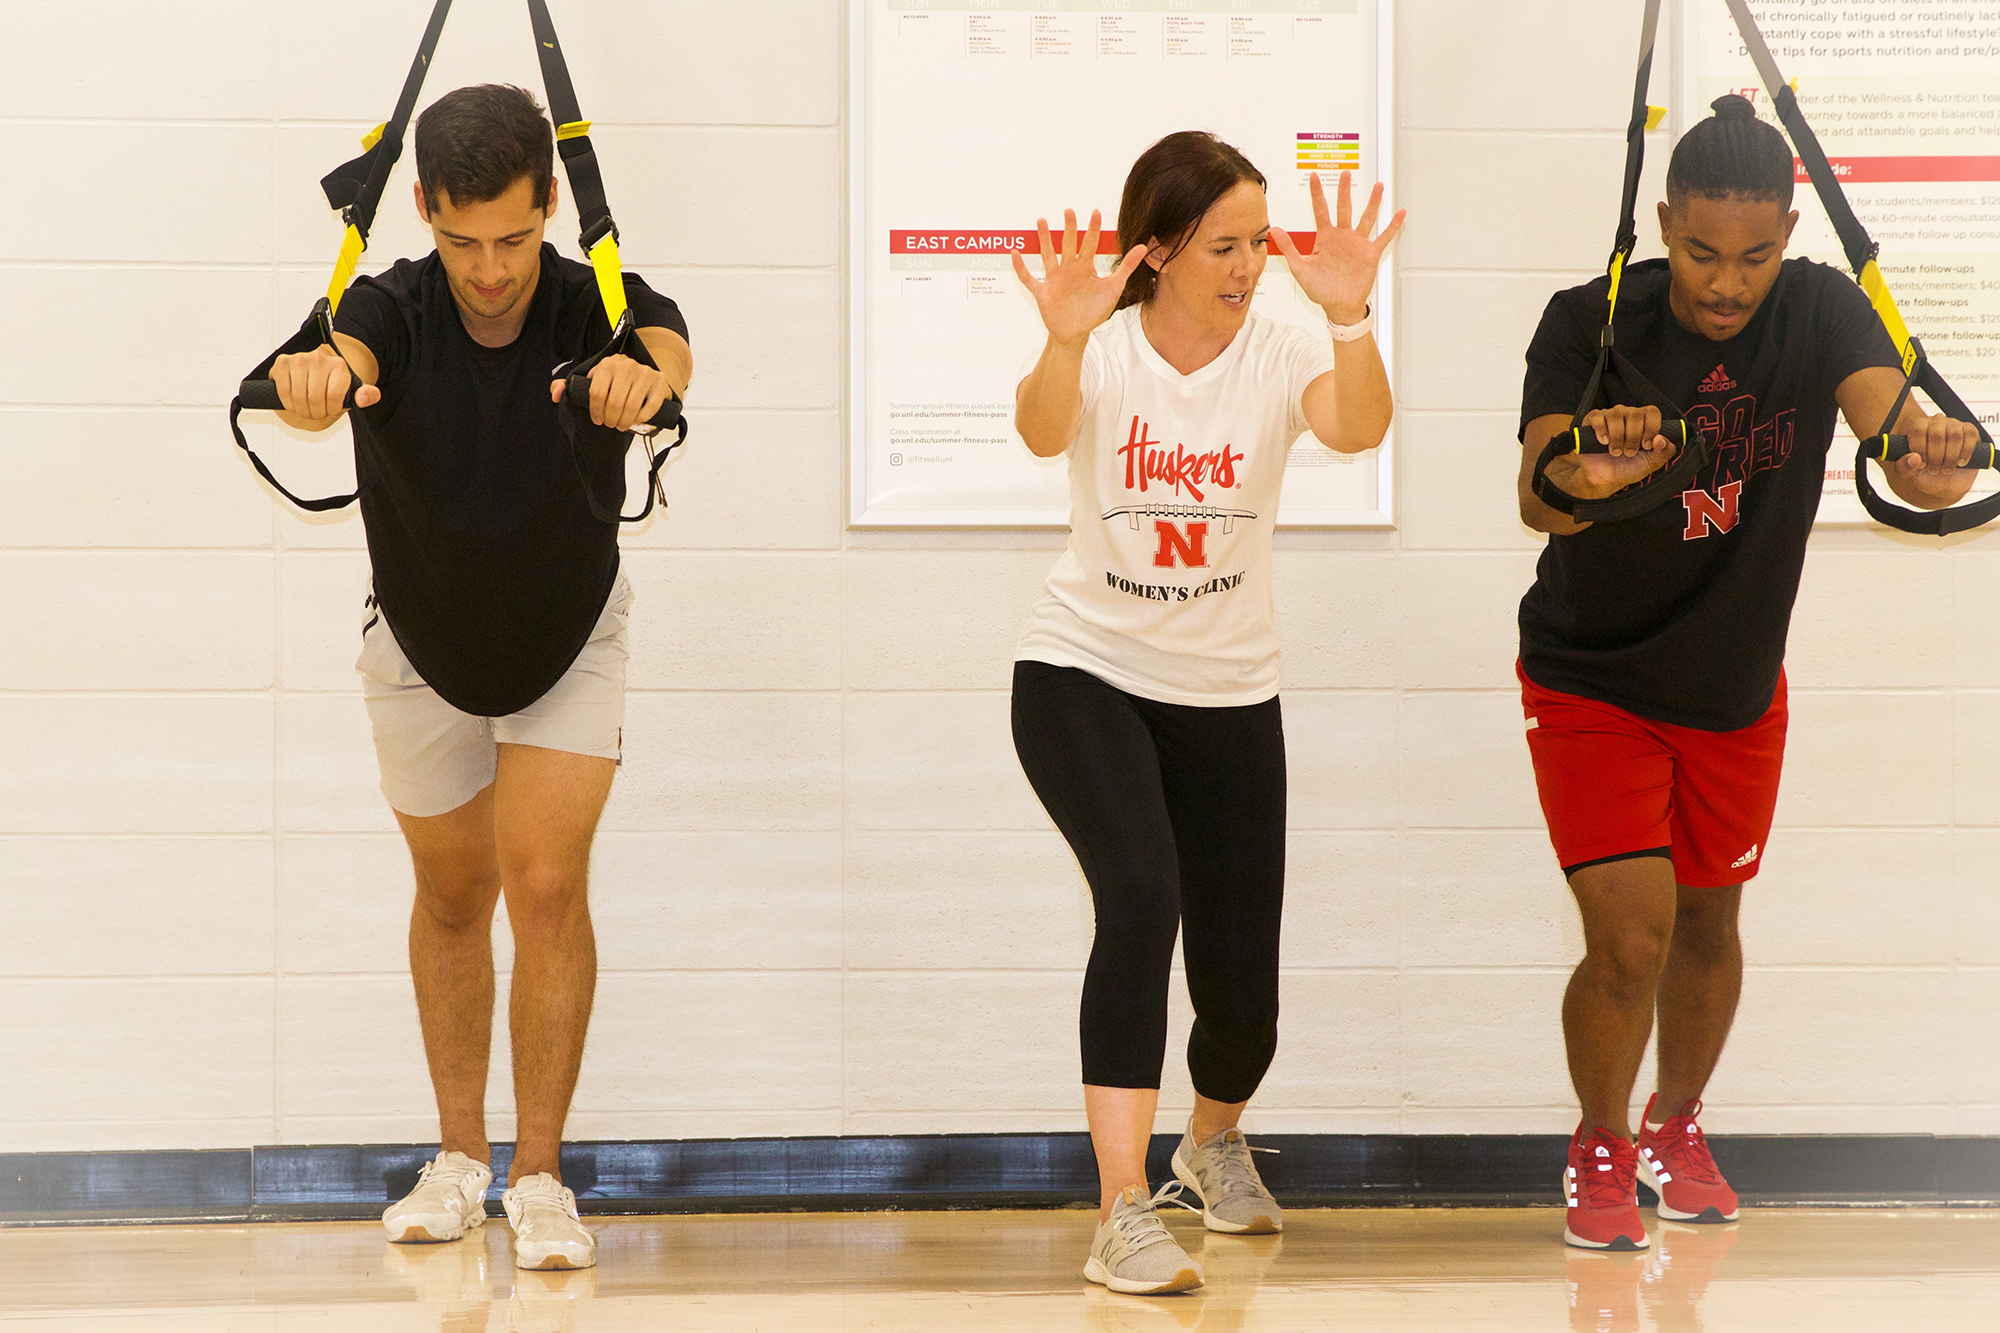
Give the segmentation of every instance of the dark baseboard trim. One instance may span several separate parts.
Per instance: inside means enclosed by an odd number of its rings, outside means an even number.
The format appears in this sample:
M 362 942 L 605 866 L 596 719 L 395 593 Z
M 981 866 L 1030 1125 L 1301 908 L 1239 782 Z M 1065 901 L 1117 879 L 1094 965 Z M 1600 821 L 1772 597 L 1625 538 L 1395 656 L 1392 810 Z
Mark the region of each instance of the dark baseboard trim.
M 1097 1201 L 1095 1170 L 1086 1135 L 1076 1133 L 584 1142 L 564 1147 L 563 1172 L 586 1213 L 619 1214 L 1087 1207 Z M 370 1217 L 408 1190 L 434 1147 L 423 1145 L 283 1145 L 240 1150 L 0 1154 L 0 1226 L 74 1223 L 281 1220 Z M 1286 1206 L 1534 1206 L 1559 1204 L 1565 1140 L 1561 1135 L 1269 1135 L 1256 1141 L 1280 1154 L 1257 1159 L 1266 1182 Z M 1770 1136 L 1711 1138 L 1715 1159 L 1747 1203 L 1755 1206 L 1931 1204 L 2000 1205 L 2000 1138 L 1911 1135 Z M 1149 1154 L 1150 1175 L 1165 1181 L 1176 1136 L 1158 1135 Z M 495 1144 L 495 1167 L 503 1175 L 512 1146 Z M 487 1201 L 498 1212 L 498 1183 Z

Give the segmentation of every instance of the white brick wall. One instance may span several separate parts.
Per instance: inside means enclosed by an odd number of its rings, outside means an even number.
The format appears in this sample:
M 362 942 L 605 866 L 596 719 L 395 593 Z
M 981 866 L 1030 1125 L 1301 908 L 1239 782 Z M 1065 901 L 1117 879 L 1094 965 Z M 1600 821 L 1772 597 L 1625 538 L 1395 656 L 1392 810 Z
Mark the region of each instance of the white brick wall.
M 23 2 L 0 49 L 0 155 L 33 190 L 0 233 L 0 624 L 0 1150 L 418 1139 L 434 1132 L 402 953 L 410 872 L 380 795 L 351 664 L 366 572 L 358 521 L 305 519 L 270 503 L 228 444 L 219 404 L 236 377 L 299 319 L 337 240 L 313 183 L 389 105 L 423 6 L 368 0 L 330 25 L 281 0 L 208 0 L 187 13 L 143 1 Z M 603 824 L 594 891 L 605 974 L 572 1126 L 579 1138 L 1073 1128 L 1081 1124 L 1073 1021 L 1090 911 L 1076 868 L 1019 775 L 1006 729 L 1009 646 L 1058 543 L 1048 535 L 844 533 L 843 10 L 840 0 L 573 0 L 556 8 L 636 266 L 686 307 L 699 360 L 693 444 L 670 468 L 671 515 L 628 539 L 638 595 L 627 760 Z M 1283 1045 L 1252 1124 L 1269 1130 L 1557 1131 L 1570 1124 L 1556 1004 L 1581 938 L 1540 827 L 1512 690 L 1513 610 L 1540 542 L 1512 517 L 1520 353 L 1550 291 L 1597 270 L 1614 219 L 1623 89 L 1630 48 L 1635 4 L 1400 2 L 1402 297 L 1400 527 L 1390 534 L 1284 534 L 1276 563 L 1286 635 L 1293 822 Z M 2000 685 L 2000 538 L 1980 533 L 1943 544 L 1841 531 L 1817 536 L 1792 640 L 1793 754 L 1768 867 L 1746 899 L 1750 984 L 1709 1117 L 1717 1130 L 2000 1132 Z M 491 77 L 539 85 L 516 0 L 460 0 L 428 94 Z M 345 447 L 254 430 L 301 486 L 345 482 Z M 406 162 L 385 203 L 373 261 L 419 250 Z M 512 1127 L 503 1041 L 489 1096 L 496 1136 Z M 1186 1075 L 1170 1068 L 1165 1101 L 1186 1106 Z

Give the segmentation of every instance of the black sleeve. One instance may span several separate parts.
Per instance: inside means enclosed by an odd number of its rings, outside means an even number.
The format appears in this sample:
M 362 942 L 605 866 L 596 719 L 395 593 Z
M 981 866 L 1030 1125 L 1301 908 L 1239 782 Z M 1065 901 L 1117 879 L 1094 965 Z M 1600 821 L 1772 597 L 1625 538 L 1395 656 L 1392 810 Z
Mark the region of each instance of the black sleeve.
M 1819 317 L 1820 362 L 1826 375 L 1826 387 L 1829 397 L 1849 375 L 1866 368 L 1885 366 L 1901 370 L 1901 359 L 1892 340 L 1867 295 L 1844 273 L 1827 265 L 1814 265 L 1823 292 L 1818 303 Z
M 635 328 L 652 327 L 666 328 L 678 334 L 684 341 L 689 340 L 687 325 L 675 301 L 656 292 L 637 274 L 628 270 L 622 273 L 628 305 L 632 308 Z
M 401 262 L 381 278 L 365 276 L 356 279 L 343 295 L 333 322 L 335 331 L 355 338 L 370 350 L 378 363 L 378 383 L 385 387 L 407 376 L 410 359 L 410 336 L 397 293 L 396 277 Z
M 1598 324 L 1585 320 L 1578 312 L 1584 307 L 1579 295 L 1589 293 L 1589 287 L 1560 290 L 1550 300 L 1527 351 L 1523 400 L 1517 439 L 1524 440 L 1527 423 L 1539 417 L 1558 414 L 1570 417 L 1583 394 L 1596 361 Z

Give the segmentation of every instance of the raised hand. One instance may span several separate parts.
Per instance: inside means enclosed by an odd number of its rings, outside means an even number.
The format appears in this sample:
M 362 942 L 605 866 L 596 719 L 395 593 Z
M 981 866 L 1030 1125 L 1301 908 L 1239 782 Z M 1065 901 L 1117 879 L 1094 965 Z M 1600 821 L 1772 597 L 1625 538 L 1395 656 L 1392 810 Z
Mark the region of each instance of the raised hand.
M 1065 210 L 1061 254 L 1057 253 L 1046 219 L 1037 219 L 1044 276 L 1040 281 L 1033 278 L 1019 251 L 1011 257 L 1018 278 L 1034 297 L 1050 339 L 1059 344 L 1079 344 L 1114 312 L 1128 278 L 1148 253 L 1146 245 L 1134 245 L 1111 275 L 1099 277 L 1094 263 L 1101 234 L 1101 212 L 1094 210 L 1080 247 L 1075 210 Z
M 1317 230 L 1313 254 L 1300 254 L 1283 228 L 1273 227 L 1269 235 L 1305 294 L 1336 324 L 1355 324 L 1364 318 L 1382 256 L 1399 232 L 1407 213 L 1399 209 L 1378 237 L 1373 233 L 1384 189 L 1378 181 L 1357 224 L 1352 221 L 1351 173 L 1342 171 L 1338 183 L 1337 218 L 1330 215 L 1323 187 L 1316 171 L 1309 179 Z

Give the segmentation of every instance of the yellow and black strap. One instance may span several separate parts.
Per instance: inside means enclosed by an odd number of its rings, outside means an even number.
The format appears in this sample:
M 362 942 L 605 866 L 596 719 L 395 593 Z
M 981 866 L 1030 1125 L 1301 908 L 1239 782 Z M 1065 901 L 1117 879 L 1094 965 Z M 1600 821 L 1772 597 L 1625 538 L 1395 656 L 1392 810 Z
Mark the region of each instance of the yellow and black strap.
M 1636 245 L 1636 199 L 1643 168 L 1645 132 L 1658 124 L 1665 110 L 1646 101 L 1661 0 L 1646 0 L 1631 114 L 1627 130 L 1627 151 L 1621 205 L 1621 218 L 1608 266 L 1608 300 L 1595 363 L 1569 429 L 1552 437 L 1539 456 L 1531 478 L 1531 489 L 1544 504 L 1582 522 L 1618 521 L 1647 513 L 1677 496 L 1709 460 L 1709 443 L 1685 419 L 1683 412 L 1615 348 L 1614 322 L 1623 273 Z M 1604 383 L 1607 370 L 1615 370 L 1626 390 L 1643 398 L 1662 412 L 1661 434 L 1676 445 L 1676 455 L 1663 470 L 1605 499 L 1584 501 L 1563 491 L 1547 478 L 1546 469 L 1555 458 L 1568 454 L 1603 453 L 1607 448 L 1582 426 L 1589 412 L 1606 405 Z
M 640 433 L 645 437 L 649 460 L 646 503 L 636 515 L 626 515 L 601 504 L 591 490 L 583 461 L 581 436 L 588 425 L 589 371 L 608 356 L 621 353 L 652 366 L 652 359 L 634 331 L 634 321 L 625 293 L 617 228 L 608 205 L 598 160 L 589 136 L 590 122 L 583 117 L 545 0 L 527 0 L 550 113 L 556 124 L 556 146 L 579 218 L 581 248 L 591 263 L 611 333 L 608 341 L 592 354 L 556 368 L 553 375 L 565 379 L 563 428 L 570 441 L 572 459 L 592 514 L 603 522 L 639 522 L 649 515 L 656 501 L 665 504 L 659 473 L 671 451 L 685 441 L 687 429 L 679 398 L 670 398 Z M 656 453 L 651 436 L 657 431 L 677 429 L 677 437 Z
M 402 151 L 406 132 L 452 2 L 437 0 L 391 117 L 362 138 L 363 152 L 324 176 L 320 183 L 331 207 L 340 210 L 345 230 L 326 294 L 318 299 L 300 330 L 267 357 L 242 381 L 228 413 L 234 439 L 259 474 L 291 503 L 311 513 L 342 508 L 358 499 L 359 492 L 310 500 L 301 498 L 284 486 L 250 447 L 238 421 L 244 409 L 279 410 L 283 406 L 269 372 L 278 357 L 308 351 L 333 342 L 332 319 L 362 257 L 383 192 Z M 358 379 L 352 381 L 344 404 L 351 409 Z
M 550 113 L 556 125 L 556 145 L 581 227 L 581 247 L 595 271 L 608 325 L 616 329 L 627 307 L 618 244 L 619 234 L 608 205 L 599 164 L 589 136 L 590 122 L 583 116 L 545 0 L 527 0 Z
M 1877 261 L 1879 248 L 1851 209 L 1834 171 L 1800 107 L 1793 86 L 1784 79 L 1744 0 L 1726 0 L 1739 32 L 1843 248 L 1856 279 L 1874 307 L 1901 358 L 1906 383 L 1876 435 L 1858 441 L 1855 469 L 1856 494 L 1870 516 L 1885 525 L 1919 535 L 1946 535 L 1982 525 L 2000 514 L 2000 493 L 1941 510 L 1917 511 L 1895 504 L 1876 492 L 1867 474 L 1867 459 L 1887 463 L 1909 452 L 1906 438 L 1890 434 L 1913 388 L 1922 389 L 1942 414 L 1977 425 L 1980 443 L 1967 467 L 1984 468 L 1995 466 L 1991 435 L 1927 358 L 1919 341 L 1905 325 Z

